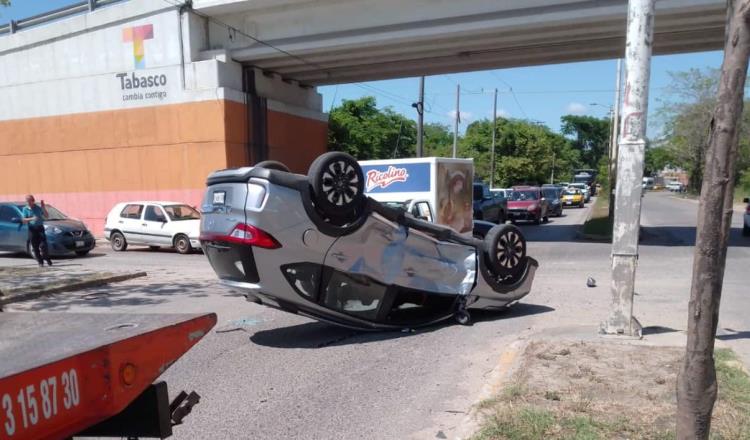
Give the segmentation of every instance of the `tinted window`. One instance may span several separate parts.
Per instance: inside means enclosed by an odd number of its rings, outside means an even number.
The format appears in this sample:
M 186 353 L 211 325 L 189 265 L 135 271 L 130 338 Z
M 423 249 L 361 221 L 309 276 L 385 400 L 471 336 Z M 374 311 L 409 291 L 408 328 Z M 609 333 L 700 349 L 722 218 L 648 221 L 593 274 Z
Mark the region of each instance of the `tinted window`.
M 121 212 L 120 216 L 123 218 L 136 219 L 140 219 L 142 210 L 144 205 L 132 204 L 130 205 L 126 205 Z
M 321 302 L 325 307 L 363 318 L 372 319 L 377 318 L 378 309 L 386 292 L 386 286 L 378 283 L 366 277 L 332 270 L 329 282 L 322 293 Z
M 144 221 L 150 221 L 165 222 L 166 218 L 161 208 L 153 205 L 149 205 L 146 209 L 144 216 Z
M 483 198 L 483 187 L 480 185 L 474 185 L 473 188 L 473 196 L 474 200 L 482 200 Z
M 12 207 L 7 205 L 2 205 L 0 208 L 0 221 L 6 222 L 10 222 L 14 218 L 20 218 L 20 214 Z
M 558 195 L 557 190 L 553 189 L 548 189 L 550 190 L 544 190 L 544 197 L 548 199 L 554 199 L 558 198 Z

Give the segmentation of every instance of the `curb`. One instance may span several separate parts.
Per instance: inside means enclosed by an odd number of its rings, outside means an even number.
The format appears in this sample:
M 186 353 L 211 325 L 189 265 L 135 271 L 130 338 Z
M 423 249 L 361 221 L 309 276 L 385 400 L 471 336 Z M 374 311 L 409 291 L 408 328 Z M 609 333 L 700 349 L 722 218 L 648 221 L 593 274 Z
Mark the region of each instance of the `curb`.
M 68 291 L 72 291 L 111 283 L 120 282 L 140 277 L 146 277 L 147 272 L 137 272 L 107 276 L 99 278 L 68 283 L 63 285 L 47 288 L 35 289 L 17 289 L 6 293 L 0 292 L 0 307 L 17 302 L 32 300 L 44 296 Z
M 493 397 L 505 386 L 508 380 L 516 370 L 518 366 L 518 362 L 529 343 L 528 339 L 517 339 L 509 345 L 507 349 L 500 355 L 497 365 L 493 368 L 489 375 L 487 382 L 483 385 L 477 397 L 464 417 L 458 425 L 455 438 L 458 440 L 467 439 L 473 436 L 479 428 L 479 417 L 481 414 L 478 405 L 483 401 Z
M 583 224 L 580 225 L 579 229 L 576 233 L 576 238 L 581 240 L 610 243 L 612 242 L 612 237 L 603 235 L 583 233 L 583 229 L 588 222 L 589 222 L 594 211 L 592 206 L 592 209 L 589 209 L 586 219 Z

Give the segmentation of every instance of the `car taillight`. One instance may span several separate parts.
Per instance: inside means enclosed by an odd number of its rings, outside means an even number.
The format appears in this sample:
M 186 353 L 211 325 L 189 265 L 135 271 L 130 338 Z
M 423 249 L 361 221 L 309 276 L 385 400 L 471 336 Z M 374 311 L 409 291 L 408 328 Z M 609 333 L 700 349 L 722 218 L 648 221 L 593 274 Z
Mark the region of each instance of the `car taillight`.
M 276 239 L 266 232 L 252 225 L 242 223 L 238 223 L 229 235 L 209 234 L 201 235 L 200 241 L 221 241 L 247 245 L 252 246 L 269 249 L 276 249 L 282 246 Z

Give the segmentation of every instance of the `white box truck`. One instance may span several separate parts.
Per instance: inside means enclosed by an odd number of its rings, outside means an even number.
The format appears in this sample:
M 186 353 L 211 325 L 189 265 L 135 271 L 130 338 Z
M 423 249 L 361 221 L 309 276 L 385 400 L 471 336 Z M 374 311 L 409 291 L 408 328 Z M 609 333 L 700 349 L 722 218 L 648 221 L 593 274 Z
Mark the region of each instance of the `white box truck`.
M 473 159 L 460 159 L 430 157 L 422 158 L 359 161 L 365 178 L 365 193 L 371 198 L 383 203 L 400 206 L 421 219 L 448 226 L 462 234 L 471 235 L 473 222 L 473 186 L 474 170 Z

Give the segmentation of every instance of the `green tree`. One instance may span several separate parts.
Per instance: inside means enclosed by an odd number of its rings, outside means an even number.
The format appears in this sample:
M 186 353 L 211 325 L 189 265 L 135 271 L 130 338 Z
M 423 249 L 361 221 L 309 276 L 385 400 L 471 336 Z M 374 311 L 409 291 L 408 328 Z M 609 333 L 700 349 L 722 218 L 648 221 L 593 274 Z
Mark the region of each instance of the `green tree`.
M 498 185 L 508 186 L 519 183 L 541 183 L 548 182 L 552 173 L 552 166 L 557 180 L 570 175 L 573 169 L 578 163 L 578 153 L 570 147 L 570 142 L 562 136 L 553 132 L 546 126 L 522 120 L 499 118 L 495 121 L 497 125 L 496 144 L 496 171 L 494 182 Z M 460 141 L 458 151 L 460 157 L 473 157 L 475 165 L 475 175 L 484 180 L 488 180 L 491 169 L 491 156 L 492 122 L 486 119 L 471 123 Z
M 424 123 L 424 152 L 425 156 L 450 157 L 452 153 L 453 135 L 448 126 L 444 124 L 436 123 Z
M 416 123 L 402 115 L 395 112 L 390 108 L 377 109 L 375 97 L 364 97 L 354 100 L 343 100 L 341 104 L 330 112 L 329 119 L 328 144 L 329 150 L 344 151 L 361 160 L 411 157 L 415 155 L 416 135 Z
M 561 117 L 562 126 L 560 131 L 565 135 L 571 137 L 573 148 L 579 151 L 582 164 L 590 168 L 596 168 L 602 156 L 607 156 L 611 129 L 611 122 L 609 118 L 598 118 L 590 116 L 576 115 L 566 115 Z
M 644 176 L 652 176 L 667 167 L 675 167 L 677 162 L 676 161 L 672 150 L 665 147 L 651 147 L 646 149 L 645 154 L 645 161 Z

